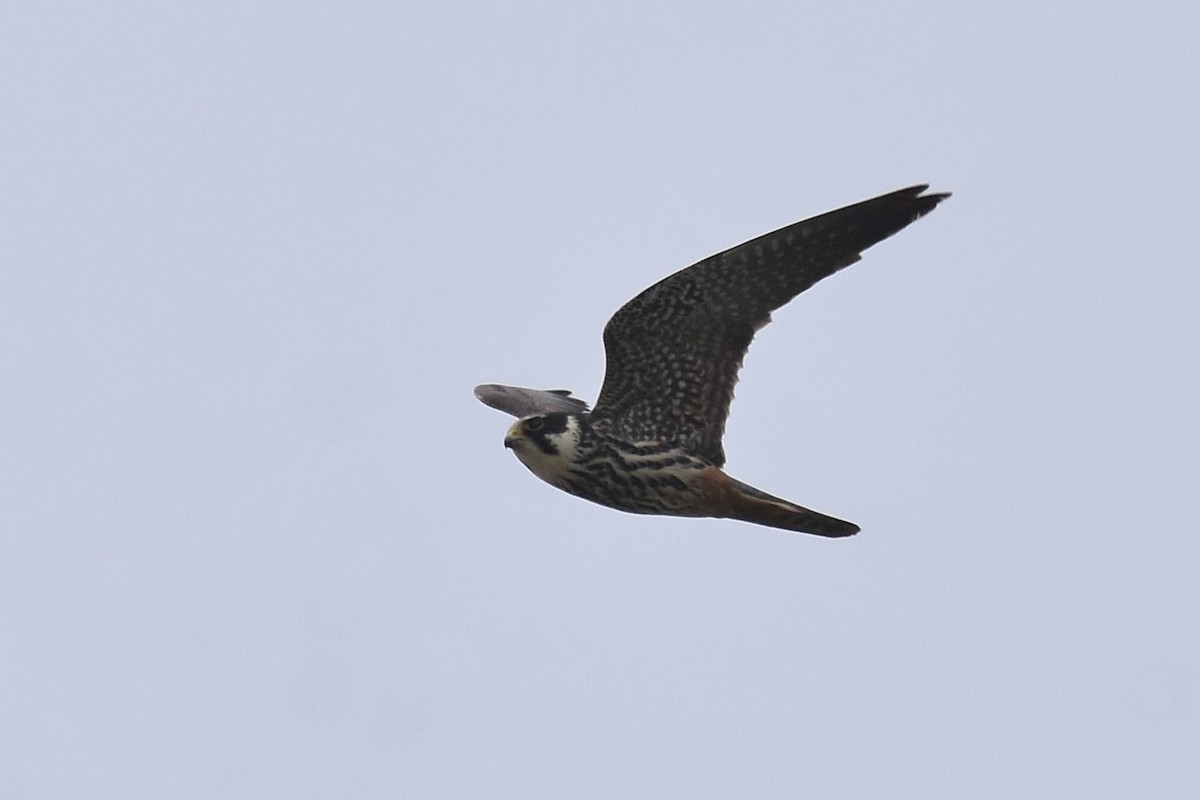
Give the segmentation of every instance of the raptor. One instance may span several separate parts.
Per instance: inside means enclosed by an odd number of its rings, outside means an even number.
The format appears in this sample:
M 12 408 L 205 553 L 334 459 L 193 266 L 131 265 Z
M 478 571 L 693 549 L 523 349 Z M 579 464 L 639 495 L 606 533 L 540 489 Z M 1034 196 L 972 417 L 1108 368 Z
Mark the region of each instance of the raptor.
M 509 429 L 503 443 L 539 478 L 576 496 L 628 513 L 727 518 L 830 538 L 854 535 L 859 526 L 800 506 L 740 482 L 724 472 L 723 434 L 740 366 L 755 333 L 769 322 L 771 313 L 820 280 L 860 260 L 862 252 L 933 210 L 949 193 L 927 193 L 927 184 L 899 190 L 804 220 L 746 242 L 672 274 L 638 294 L 615 313 L 605 327 L 606 372 L 600 394 L 593 408 L 564 390 L 536 390 L 485 383 L 474 390 L 481 402 L 519 418 Z

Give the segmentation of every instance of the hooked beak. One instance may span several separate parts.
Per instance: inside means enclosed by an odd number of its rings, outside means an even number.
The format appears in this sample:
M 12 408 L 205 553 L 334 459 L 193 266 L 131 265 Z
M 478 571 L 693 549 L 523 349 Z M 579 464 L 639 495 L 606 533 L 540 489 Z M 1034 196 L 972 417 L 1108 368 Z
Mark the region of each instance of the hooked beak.
M 520 429 L 520 421 L 512 425 L 507 432 L 504 441 L 504 446 L 510 449 L 514 449 L 524 437 Z

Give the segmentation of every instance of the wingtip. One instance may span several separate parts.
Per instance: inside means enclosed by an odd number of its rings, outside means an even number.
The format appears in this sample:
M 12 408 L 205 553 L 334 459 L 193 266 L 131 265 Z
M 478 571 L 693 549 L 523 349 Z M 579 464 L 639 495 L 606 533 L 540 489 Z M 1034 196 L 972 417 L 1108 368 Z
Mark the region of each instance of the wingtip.
M 925 200 L 931 200 L 938 203 L 952 196 L 952 192 L 948 191 L 937 191 L 926 194 L 930 187 L 930 184 L 921 184 L 910 188 L 916 190 L 913 195 L 916 199 Z
M 517 417 L 555 412 L 584 413 L 588 410 L 588 403 L 571 395 L 570 391 L 565 389 L 539 390 L 495 384 L 479 384 L 474 389 L 474 395 L 481 402 L 491 407 Z
M 854 536 L 861 532 L 861 527 L 853 523 L 841 521 L 845 525 L 836 532 L 824 534 L 834 538 L 840 538 Z

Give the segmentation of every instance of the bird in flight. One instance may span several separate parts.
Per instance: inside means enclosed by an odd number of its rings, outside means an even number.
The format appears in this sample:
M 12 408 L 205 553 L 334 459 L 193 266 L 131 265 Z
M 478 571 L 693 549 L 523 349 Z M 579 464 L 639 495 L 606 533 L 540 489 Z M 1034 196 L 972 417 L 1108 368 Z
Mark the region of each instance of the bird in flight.
M 492 384 L 476 386 L 475 394 L 483 403 L 520 418 L 509 429 L 503 443 L 539 478 L 573 495 L 626 512 L 691 517 L 729 518 L 771 527 L 829 537 L 853 536 L 859 526 L 800 506 L 740 482 L 725 473 L 722 440 L 739 368 L 755 333 L 769 322 L 771 313 L 820 280 L 860 260 L 862 252 L 933 210 L 949 193 L 925 193 L 929 186 L 920 184 L 848 206 L 785 227 L 712 256 L 671 275 L 641 292 L 617 311 L 605 326 L 606 372 L 594 409 L 565 390 L 536 390 Z

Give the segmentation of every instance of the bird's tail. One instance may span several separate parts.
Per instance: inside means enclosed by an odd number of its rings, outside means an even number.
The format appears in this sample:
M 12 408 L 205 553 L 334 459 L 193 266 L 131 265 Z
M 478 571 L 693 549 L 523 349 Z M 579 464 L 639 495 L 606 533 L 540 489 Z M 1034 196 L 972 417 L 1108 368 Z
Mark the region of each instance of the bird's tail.
M 757 524 L 793 531 L 829 537 L 846 537 L 858 533 L 860 528 L 855 524 L 828 516 L 773 496 L 730 477 L 729 479 L 734 490 L 729 517 Z

